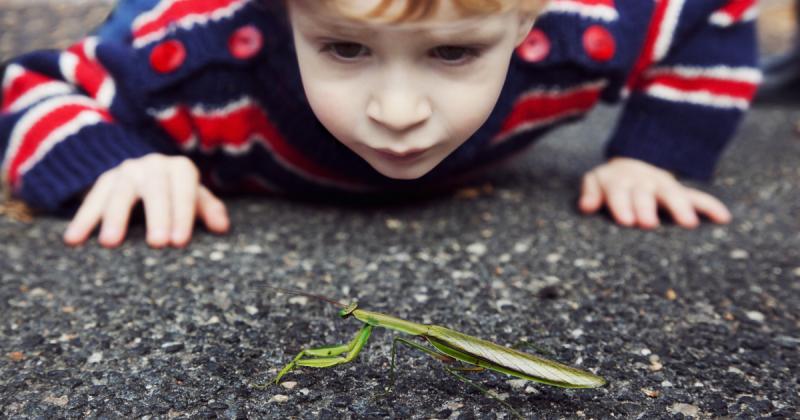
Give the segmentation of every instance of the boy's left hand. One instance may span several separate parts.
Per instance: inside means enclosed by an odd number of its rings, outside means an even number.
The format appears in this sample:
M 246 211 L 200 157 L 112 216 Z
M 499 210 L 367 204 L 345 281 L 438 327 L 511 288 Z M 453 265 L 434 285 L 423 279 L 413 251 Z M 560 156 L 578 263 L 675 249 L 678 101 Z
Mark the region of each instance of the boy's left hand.
M 731 214 L 725 205 L 715 197 L 701 191 L 682 185 L 670 172 L 636 159 L 619 157 L 612 159 L 588 172 L 584 177 L 579 207 L 582 212 L 589 214 L 597 212 L 604 205 L 609 209 L 616 222 L 623 226 L 650 229 L 660 226 L 657 208 L 662 207 L 667 210 L 678 225 L 689 229 L 697 227 L 700 223 L 699 214 L 704 215 L 715 223 L 724 224 L 731 220 Z

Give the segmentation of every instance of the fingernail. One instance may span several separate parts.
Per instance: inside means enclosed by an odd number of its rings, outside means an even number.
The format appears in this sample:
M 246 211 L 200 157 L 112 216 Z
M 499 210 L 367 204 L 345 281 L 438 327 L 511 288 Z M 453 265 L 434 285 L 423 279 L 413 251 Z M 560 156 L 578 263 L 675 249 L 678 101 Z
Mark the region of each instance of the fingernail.
M 68 226 L 64 234 L 64 238 L 68 240 L 74 240 L 78 234 L 78 230 L 77 226 L 73 226 L 72 225 Z
M 174 229 L 176 230 L 173 230 L 171 236 L 171 240 L 172 242 L 177 244 L 182 243 L 185 239 L 185 234 L 182 230 L 178 229 Z
M 167 239 L 167 232 L 165 229 L 157 228 L 150 231 L 149 235 L 149 239 L 151 242 L 162 243 Z
M 106 227 L 108 228 L 103 228 L 102 232 L 101 233 L 101 239 L 108 241 L 116 240 L 116 239 L 118 235 L 118 230 L 115 228 Z

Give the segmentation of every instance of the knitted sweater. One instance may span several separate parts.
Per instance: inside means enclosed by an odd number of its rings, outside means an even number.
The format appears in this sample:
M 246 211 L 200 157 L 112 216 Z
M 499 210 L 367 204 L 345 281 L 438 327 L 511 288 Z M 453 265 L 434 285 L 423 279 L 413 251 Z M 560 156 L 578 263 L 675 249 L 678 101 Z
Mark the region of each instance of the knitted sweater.
M 387 179 L 335 139 L 315 118 L 303 92 L 289 24 L 278 2 L 244 0 L 122 0 L 126 15 L 136 16 L 123 22 L 112 19 L 107 30 L 86 38 L 64 51 L 40 51 L 23 55 L 6 64 L 2 80 L 2 102 L 0 106 L 0 149 L 3 153 L 2 178 L 16 195 L 34 207 L 57 211 L 104 173 L 124 160 L 154 152 L 189 155 L 204 175 L 204 181 L 215 188 L 256 188 L 296 194 L 359 193 L 436 185 L 522 150 L 550 128 L 586 115 L 600 100 L 611 102 L 625 101 L 623 114 L 607 146 L 608 155 L 636 158 L 688 177 L 707 178 L 747 107 L 759 81 L 754 24 L 755 0 L 553 0 L 515 53 L 499 101 L 484 126 L 432 171 L 416 181 Z

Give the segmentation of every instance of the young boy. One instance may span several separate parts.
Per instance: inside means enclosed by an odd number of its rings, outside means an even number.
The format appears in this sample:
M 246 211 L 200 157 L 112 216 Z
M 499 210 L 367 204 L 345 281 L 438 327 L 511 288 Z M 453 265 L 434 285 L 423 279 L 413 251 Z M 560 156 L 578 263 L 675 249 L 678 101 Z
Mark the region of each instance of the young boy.
M 212 232 L 225 232 L 230 224 L 223 203 L 210 191 L 256 188 L 291 194 L 367 193 L 436 187 L 520 151 L 553 126 L 585 115 L 600 99 L 613 103 L 625 99 L 626 108 L 608 147 L 609 160 L 585 175 L 578 207 L 587 214 L 607 206 L 618 224 L 648 229 L 658 226 L 657 208 L 664 208 L 681 227 L 695 228 L 701 214 L 720 224 L 732 217 L 719 199 L 680 184 L 672 174 L 708 179 L 719 154 L 732 135 L 759 82 L 751 0 L 418 0 L 161 0 L 139 0 L 140 9 L 127 21 L 111 18 L 108 28 L 62 52 L 37 52 L 17 58 L 5 67 L 0 125 L 0 145 L 5 150 L 2 173 L 13 193 L 35 207 L 57 211 L 77 196 L 82 203 L 63 237 L 68 244 L 81 244 L 100 225 L 99 243 L 113 248 L 124 239 L 131 209 L 140 199 L 144 204 L 148 244 L 154 247 L 186 245 L 198 216 Z

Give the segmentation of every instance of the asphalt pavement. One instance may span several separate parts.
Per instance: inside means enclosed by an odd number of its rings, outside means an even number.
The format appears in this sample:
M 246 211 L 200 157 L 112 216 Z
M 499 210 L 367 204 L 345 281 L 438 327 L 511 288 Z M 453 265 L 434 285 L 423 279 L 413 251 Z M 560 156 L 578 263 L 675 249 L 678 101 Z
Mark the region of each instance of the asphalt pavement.
M 186 250 L 150 250 L 144 243 L 144 228 L 138 223 L 121 249 L 107 250 L 95 244 L 69 249 L 59 241 L 67 220 L 41 215 L 31 224 L 0 217 L 0 418 L 199 418 L 510 418 L 507 409 L 449 375 L 436 360 L 402 347 L 398 352 L 398 376 L 393 393 L 383 395 L 388 378 L 392 334 L 378 329 L 355 361 L 333 369 L 300 369 L 287 375 L 282 386 L 258 388 L 304 347 L 348 342 L 361 323 L 337 318 L 334 307 L 311 299 L 275 293 L 264 285 L 297 288 L 344 301 L 357 299 L 362 307 L 416 321 L 434 323 L 588 369 L 607 378 L 608 386 L 593 390 L 562 390 L 486 372 L 466 374 L 530 418 L 797 418 L 800 399 L 800 138 L 796 130 L 800 109 L 758 107 L 751 113 L 720 163 L 714 183 L 700 186 L 720 196 L 730 207 L 736 219 L 728 226 L 705 225 L 691 232 L 669 224 L 651 233 L 616 226 L 604 215 L 583 217 L 574 208 L 582 173 L 600 161 L 603 140 L 613 127 L 617 110 L 602 108 L 582 124 L 558 130 L 522 158 L 453 193 L 406 203 L 306 203 L 273 198 L 240 197 L 228 199 L 234 228 L 223 238 L 200 231 Z M 47 45 L 62 45 L 103 17 L 106 5 L 0 5 L 0 58 Z

